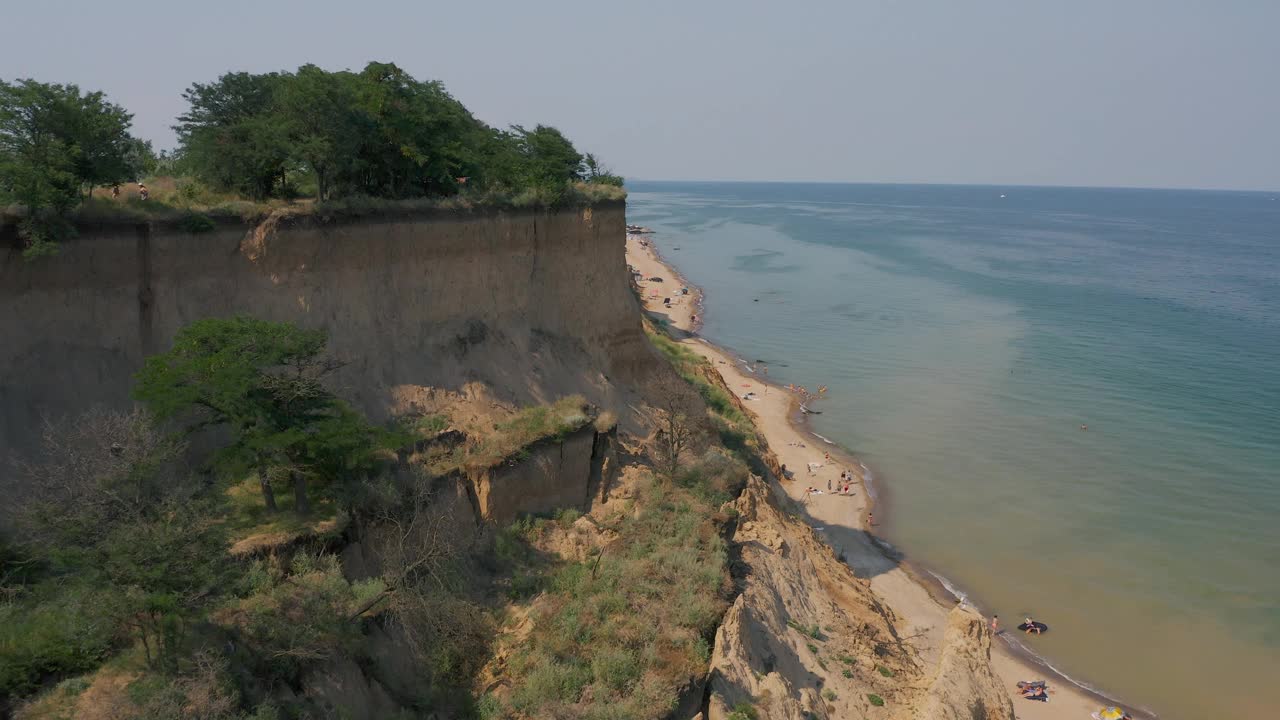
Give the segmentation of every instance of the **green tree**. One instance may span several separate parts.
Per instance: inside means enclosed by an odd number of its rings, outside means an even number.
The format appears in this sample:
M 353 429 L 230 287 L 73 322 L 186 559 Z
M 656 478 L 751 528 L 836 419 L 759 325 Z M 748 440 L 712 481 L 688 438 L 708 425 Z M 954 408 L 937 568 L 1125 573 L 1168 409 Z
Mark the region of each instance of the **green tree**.
M 72 232 L 64 217 L 84 193 L 98 185 L 125 180 L 130 170 L 128 154 L 134 141 L 128 134 L 132 116 L 117 105 L 108 102 L 102 92 L 82 93 L 77 86 L 40 83 L 32 80 L 20 80 L 14 83 L 0 82 L 0 195 L 6 195 L 27 208 L 23 229 L 29 257 L 56 250 L 56 241 Z
M 142 642 L 149 662 L 160 660 L 172 662 L 186 635 L 188 622 L 209 599 L 221 594 L 219 589 L 229 579 L 225 534 L 210 512 L 198 505 L 173 504 L 159 507 L 148 518 L 121 525 L 113 530 L 100 545 L 101 563 L 98 567 L 103 578 L 121 591 L 127 623 Z
M 335 180 L 341 176 L 353 174 L 362 139 L 370 127 L 357 105 L 357 77 L 347 72 L 329 73 L 314 65 L 305 65 L 281 83 L 280 108 L 288 120 L 289 147 L 292 158 L 312 174 L 316 182 L 318 200 L 328 200 L 333 192 Z
M 256 472 L 267 509 L 278 509 L 268 473 L 272 467 L 285 467 L 291 476 L 295 497 L 295 510 L 302 514 L 309 512 L 308 486 L 312 480 L 330 481 L 371 467 L 377 449 L 392 443 L 395 437 L 372 426 L 324 387 L 324 379 L 340 365 L 327 355 L 325 332 L 243 317 L 199 320 L 178 333 L 171 351 L 149 358 L 137 377 L 136 397 L 146 403 L 159 419 L 176 418 L 194 422 L 190 430 L 213 424 L 225 428 L 230 435 L 228 444 L 218 452 L 218 462 L 227 472 Z
M 210 84 L 195 83 L 183 94 L 190 106 L 174 126 L 182 144 L 182 152 L 191 169 L 201 180 L 219 189 L 235 191 L 257 199 L 269 197 L 284 180 L 290 158 L 289 129 L 277 106 L 277 95 L 285 76 L 275 73 L 258 75 L 242 72 L 225 74 Z
M 563 134 L 554 127 L 537 125 L 532 131 L 518 125 L 511 129 L 522 159 L 524 180 L 530 185 L 559 188 L 572 181 L 583 179 L 583 157 Z
M 613 173 L 612 170 L 603 165 L 592 153 L 585 153 L 583 164 L 586 170 L 586 174 L 585 178 L 588 182 L 597 183 L 622 187 L 624 183 L 624 178 Z

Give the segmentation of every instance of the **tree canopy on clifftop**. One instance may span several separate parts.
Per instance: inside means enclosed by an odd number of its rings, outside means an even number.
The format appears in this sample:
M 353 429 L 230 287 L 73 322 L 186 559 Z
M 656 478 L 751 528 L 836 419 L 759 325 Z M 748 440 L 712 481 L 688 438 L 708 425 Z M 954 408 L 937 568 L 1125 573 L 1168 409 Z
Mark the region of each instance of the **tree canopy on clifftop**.
M 0 81 L 0 204 L 17 203 L 29 256 L 56 251 L 56 240 L 73 233 L 68 217 L 94 187 L 142 180 L 149 174 L 168 175 L 165 191 L 156 183 L 150 203 L 126 190 L 119 203 L 146 218 L 167 202 L 176 202 L 175 212 L 188 214 L 243 200 L 282 202 L 308 197 L 320 202 L 368 199 L 397 201 L 462 196 L 480 201 L 517 197 L 517 205 L 556 205 L 569 196 L 574 183 L 622 186 L 622 178 L 609 172 L 591 153 L 582 154 L 562 132 L 549 126 L 494 128 L 479 120 L 439 82 L 419 80 L 392 63 L 371 62 L 359 71 L 329 71 L 308 63 L 292 72 L 228 73 L 212 81 L 193 83 L 183 94 L 189 108 L 176 119 L 179 147 L 156 158 L 149 144 L 128 134 L 133 115 L 98 92 L 82 93 L 78 87 L 23 80 L 11 84 Z M 116 212 L 100 201 L 96 209 Z
M 558 190 L 598 172 L 560 131 L 544 125 L 497 130 L 478 120 L 437 81 L 419 81 L 394 64 L 371 62 L 361 72 L 329 71 L 307 64 L 292 73 L 229 73 L 212 82 L 193 84 L 184 94 L 190 109 L 177 119 L 183 162 L 194 175 L 220 190 L 232 190 L 256 199 L 295 194 L 313 195 L 318 201 L 350 195 L 397 199 L 453 195 L 466 188 L 539 189 Z

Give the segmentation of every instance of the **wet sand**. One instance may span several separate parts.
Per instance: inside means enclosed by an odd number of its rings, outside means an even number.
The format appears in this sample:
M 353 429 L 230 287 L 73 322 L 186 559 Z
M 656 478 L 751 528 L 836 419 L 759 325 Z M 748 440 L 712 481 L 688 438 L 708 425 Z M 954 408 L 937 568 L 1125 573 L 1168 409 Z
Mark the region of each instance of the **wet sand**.
M 757 426 L 791 477 L 780 484 L 787 495 L 801 504 L 814 527 L 841 554 L 859 577 L 869 578 L 873 590 L 902 618 L 902 629 L 929 666 L 937 663 L 949 608 L 940 588 L 932 594 L 921 574 L 893 558 L 878 544 L 867 514 L 876 510 L 868 500 L 862 466 L 802 427 L 798 395 L 766 382 L 762 375 L 731 354 L 697 337 L 693 314 L 701 320 L 701 291 L 689 284 L 657 254 L 646 236 L 627 236 L 626 261 L 646 278 L 638 283 L 644 305 L 652 316 L 663 318 L 685 338 L 680 341 L 709 360 L 739 397 L 754 391 L 755 399 L 744 402 L 755 413 Z M 1029 720 L 1086 719 L 1107 701 L 1014 654 L 1002 641 L 993 642 L 992 664 L 1010 692 L 1017 717 Z M 1047 703 L 1025 700 L 1016 691 L 1017 680 L 1048 679 L 1051 699 Z M 854 473 L 859 478 L 851 497 L 827 492 L 827 483 L 837 484 L 842 470 Z M 682 285 L 690 288 L 690 295 L 678 295 Z M 652 276 L 664 277 L 662 284 L 646 280 Z M 807 494 L 808 487 L 818 488 L 823 494 Z M 670 307 L 663 304 L 663 298 L 675 296 Z M 1006 621 L 1015 626 L 1019 621 L 1009 617 Z M 1022 634 L 1008 625 L 1007 632 Z

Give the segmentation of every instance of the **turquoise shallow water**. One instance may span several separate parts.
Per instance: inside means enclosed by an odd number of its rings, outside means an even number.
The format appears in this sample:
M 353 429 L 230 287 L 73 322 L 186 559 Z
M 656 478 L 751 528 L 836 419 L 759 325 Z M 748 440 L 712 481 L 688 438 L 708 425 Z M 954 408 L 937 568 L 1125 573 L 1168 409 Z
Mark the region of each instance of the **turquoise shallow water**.
M 944 575 L 981 605 L 1011 621 L 1029 613 L 1050 623 L 1053 632 L 1023 642 L 1069 675 L 1169 718 L 1277 717 L 1271 685 L 1280 677 L 1280 194 L 1061 188 L 637 182 L 630 185 L 629 220 L 656 229 L 655 245 L 707 294 L 703 335 L 750 358 L 768 361 L 772 380 L 831 387 L 814 428 L 857 454 L 891 490 L 890 538 L 913 559 Z

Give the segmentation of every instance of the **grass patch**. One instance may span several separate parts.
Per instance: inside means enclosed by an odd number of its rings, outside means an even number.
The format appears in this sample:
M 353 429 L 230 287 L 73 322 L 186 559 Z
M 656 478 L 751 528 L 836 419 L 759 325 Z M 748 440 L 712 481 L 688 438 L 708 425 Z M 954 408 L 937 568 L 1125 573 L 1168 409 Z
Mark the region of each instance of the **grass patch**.
M 822 633 L 821 629 L 817 623 L 809 624 L 800 623 L 792 619 L 788 619 L 787 625 L 805 635 L 816 640 L 822 640 Z
M 113 651 L 117 638 L 116 629 L 122 618 L 118 594 L 80 584 L 49 582 L 38 587 L 30 594 L 15 602 L 0 604 L 0 696 L 20 697 L 34 691 L 45 679 L 90 671 L 98 667 Z
M 727 720 L 759 720 L 759 713 L 750 703 L 744 702 L 740 702 L 734 707 Z
M 836 657 L 840 662 L 851 666 L 855 664 L 855 659 L 847 654 L 841 653 L 836 655 Z
M 449 427 L 450 421 L 448 417 L 442 414 L 430 414 L 413 419 L 410 424 L 410 430 L 426 435 L 436 435 L 444 431 Z
M 885 703 L 884 699 L 880 696 L 876 694 L 868 694 L 867 698 L 871 705 L 878 707 L 883 707 Z
M 895 674 L 893 671 L 882 665 L 877 665 L 876 670 L 883 676 L 887 678 L 891 678 L 895 676 Z
M 816 655 L 819 651 L 819 647 L 815 644 L 810 642 L 811 643 L 806 643 L 806 647 L 808 648 L 810 652 Z
M 530 445 L 544 441 L 561 442 L 569 435 L 588 425 L 592 420 L 586 413 L 586 404 L 583 396 L 573 395 L 561 399 L 550 405 L 539 405 L 523 408 L 504 421 L 496 423 L 479 438 L 473 438 L 455 447 L 438 449 L 427 457 L 427 467 L 433 474 L 442 475 L 455 471 L 493 467 L 505 461 L 518 461 L 524 458 Z
M 853 679 L 853 674 L 851 670 L 847 668 L 842 670 L 842 676 L 847 679 Z
M 311 498 L 311 514 L 304 517 L 294 513 L 294 498 L 292 493 L 277 493 L 276 499 L 279 510 L 273 514 L 265 508 L 260 486 L 256 478 L 249 478 L 228 488 L 225 494 L 228 503 L 225 523 L 233 554 L 247 553 L 263 547 L 287 545 L 303 537 L 314 536 L 319 537 L 341 532 L 346 523 L 346 516 L 332 498 Z
M 671 711 L 681 686 L 704 671 L 711 652 L 708 640 L 725 608 L 729 586 L 726 548 L 710 517 L 715 508 L 687 489 L 654 483 L 640 493 L 638 513 L 621 516 L 613 528 L 619 535 L 596 567 L 594 560 L 556 565 L 544 571 L 546 594 L 534 609 L 532 630 L 526 641 L 515 647 L 507 663 L 513 690 L 508 701 L 514 710 L 527 717 L 661 718 Z
M 465 191 L 456 195 L 444 197 L 398 199 L 351 196 L 318 203 L 308 198 L 255 201 L 232 193 L 215 191 L 192 177 L 145 177 L 150 196 L 146 202 L 138 198 L 136 186 L 124 185 L 121 199 L 111 200 L 109 188 L 99 188 L 72 213 L 71 220 L 79 222 L 172 222 L 183 228 L 192 215 L 206 216 L 210 227 L 187 231 L 200 232 L 214 228 L 216 219 L 235 219 L 244 222 L 258 222 L 273 212 L 284 210 L 292 217 L 314 217 L 323 222 L 381 216 L 399 216 L 428 211 L 459 211 L 545 209 L 592 206 L 598 203 L 623 201 L 626 197 L 625 189 L 609 184 L 580 182 L 553 189 L 543 187 L 512 190 Z M 5 211 L 6 216 L 20 216 L 21 208 L 13 208 Z
M 833 701 L 837 699 L 838 695 L 834 691 L 829 688 L 822 690 L 822 695 L 825 699 L 829 701 Z
M 708 378 L 718 377 L 718 371 L 704 358 L 662 332 L 655 331 L 647 327 L 646 332 L 653 345 L 672 365 L 679 375 L 697 391 L 708 407 L 713 425 L 723 445 L 741 459 L 751 465 L 756 472 L 760 472 L 758 450 L 760 443 L 755 425 L 746 414 L 740 410 L 732 395 L 718 382 L 714 382 Z

